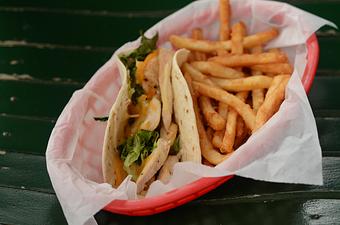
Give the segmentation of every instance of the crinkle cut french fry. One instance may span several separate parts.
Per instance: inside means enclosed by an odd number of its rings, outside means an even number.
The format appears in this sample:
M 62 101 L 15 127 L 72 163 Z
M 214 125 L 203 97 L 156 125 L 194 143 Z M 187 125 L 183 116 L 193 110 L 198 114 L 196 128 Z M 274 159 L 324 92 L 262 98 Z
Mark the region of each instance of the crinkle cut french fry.
M 235 96 L 219 88 L 199 82 L 195 81 L 192 81 L 192 84 L 195 90 L 201 94 L 214 99 L 216 100 L 224 103 L 235 109 L 245 121 L 246 125 L 251 131 L 254 129 L 255 121 L 255 115 L 253 111 L 248 104 L 245 103 Z
M 271 91 L 268 96 L 266 96 L 265 100 L 261 107 L 259 109 L 257 113 L 255 123 L 255 127 L 253 131 L 253 133 L 257 130 L 262 127 L 265 122 L 267 122 L 275 112 L 277 112 L 285 96 L 285 89 L 287 84 L 290 78 L 286 76 L 282 79 L 279 76 L 275 77 L 273 83 L 276 84 L 275 79 L 279 80 L 281 79 L 281 82 L 277 85 L 276 86 L 276 88 Z
M 258 76 L 252 76 L 243 78 L 233 79 L 227 79 L 215 78 L 211 77 L 210 80 L 216 85 L 228 91 L 236 91 L 234 92 L 243 91 L 248 91 L 261 88 L 269 88 L 273 79 L 273 78 L 267 76 L 263 76 L 262 75 Z
M 221 130 L 219 131 L 215 131 L 213 135 L 212 142 L 213 146 L 219 149 L 221 147 L 223 139 L 224 131 L 225 130 Z
M 237 115 L 238 115 L 235 109 L 231 109 L 228 114 L 228 116 L 225 131 L 223 138 L 222 144 L 220 148 L 220 151 L 223 153 L 229 153 L 233 151 L 234 142 L 235 142 L 236 131 L 237 119 Z M 237 98 L 239 98 L 242 103 L 244 102 L 248 95 L 248 92 L 240 92 L 236 94 Z
M 253 90 L 252 91 L 252 103 L 254 112 L 256 113 L 261 105 L 263 104 L 264 98 L 264 89 L 255 89 Z M 257 53 L 262 53 L 262 46 L 257 46 L 252 49 L 252 53 L 259 54 Z M 252 69 L 252 75 L 255 76 L 261 75 L 263 74 L 259 71 Z
M 229 26 L 231 15 L 230 16 L 231 13 L 229 0 L 219 0 L 219 18 L 220 22 L 219 39 L 222 40 L 228 40 L 229 38 L 230 28 Z
M 243 52 L 243 39 L 245 35 L 246 31 L 245 25 L 241 22 L 238 22 L 232 26 L 231 41 L 232 42 L 231 47 L 231 53 L 234 54 L 242 54 Z
M 200 96 L 199 99 L 199 103 L 200 107 L 205 119 L 210 127 L 214 129 L 215 130 L 221 130 L 225 127 L 225 123 L 226 123 L 225 119 L 223 118 L 215 111 L 209 98 L 205 96 Z
M 203 33 L 202 29 L 198 28 L 194 28 L 192 31 L 192 38 L 197 40 L 201 40 L 204 39 L 203 34 Z M 194 55 L 194 59 L 199 61 L 203 60 L 202 61 L 206 60 L 206 55 L 202 52 L 194 51 L 193 54 Z
M 197 62 L 192 62 L 191 65 L 196 69 L 203 73 L 209 74 L 209 75 L 220 78 L 224 78 L 231 79 L 240 78 L 244 77 L 244 74 L 242 72 L 229 67 L 222 66 L 221 64 L 213 62 L 205 61 L 195 61 Z
M 231 40 L 225 41 L 216 41 L 200 40 L 196 40 L 191 38 L 187 38 L 176 35 L 171 35 L 169 39 L 172 45 L 177 48 L 185 48 L 189 50 L 204 52 L 208 53 L 215 52 L 220 49 L 231 50 Z M 277 29 L 271 27 L 271 29 L 248 36 L 243 39 L 243 44 L 244 48 L 251 48 L 260 45 L 264 44 L 273 39 L 278 35 Z
M 224 57 L 218 56 L 217 56 L 209 58 L 209 61 L 211 61 L 219 63 L 225 66 L 232 67 L 247 67 L 259 64 L 280 63 L 288 62 L 287 61 L 287 56 L 283 53 L 260 53 L 258 54 L 252 54 L 232 55 Z
M 257 65 L 251 66 L 251 69 L 256 71 L 260 71 L 264 73 L 279 74 L 292 74 L 293 70 L 292 66 L 290 64 L 286 63 L 274 63 L 276 64 L 271 64 Z
M 197 126 L 200 140 L 200 144 L 202 156 L 211 163 L 211 164 L 216 165 L 228 158 L 231 154 L 224 155 L 220 153 L 215 149 L 213 147 L 207 136 L 206 132 L 204 128 L 203 124 L 199 111 L 196 94 L 195 91 L 192 86 L 192 82 L 191 77 L 188 73 L 184 73 L 184 76 L 186 80 L 191 94 L 193 99 L 193 105 L 196 117 Z

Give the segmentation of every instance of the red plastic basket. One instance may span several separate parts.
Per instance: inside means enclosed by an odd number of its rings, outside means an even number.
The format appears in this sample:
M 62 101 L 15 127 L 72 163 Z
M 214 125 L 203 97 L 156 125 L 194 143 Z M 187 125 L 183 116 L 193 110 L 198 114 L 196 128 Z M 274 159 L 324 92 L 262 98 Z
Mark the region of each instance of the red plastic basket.
M 116 213 L 134 216 L 142 216 L 156 214 L 176 207 L 184 204 L 203 195 L 204 194 L 214 189 L 234 176 L 224 176 L 226 177 L 202 178 L 196 181 L 182 187 L 161 195 L 139 200 L 114 200 L 105 207 L 104 210 Z M 302 80 L 303 86 L 308 94 L 315 76 L 319 58 L 319 46 L 315 33 L 307 40 L 307 63 Z

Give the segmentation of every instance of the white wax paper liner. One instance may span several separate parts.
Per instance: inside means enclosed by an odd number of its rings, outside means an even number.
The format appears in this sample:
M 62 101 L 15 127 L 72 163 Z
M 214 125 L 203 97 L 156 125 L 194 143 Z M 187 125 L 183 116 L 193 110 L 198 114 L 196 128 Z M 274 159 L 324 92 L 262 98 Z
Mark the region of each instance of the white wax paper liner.
M 273 117 L 226 161 L 214 168 L 193 164 L 187 162 L 176 164 L 174 174 L 169 184 L 165 185 L 157 181 L 152 184 L 148 192 L 147 197 L 161 194 L 167 191 L 184 185 L 205 176 L 221 176 L 233 174 L 254 179 L 275 182 L 313 184 L 322 185 L 322 173 L 321 150 L 314 118 L 305 92 L 300 80 L 306 65 L 306 48 L 305 43 L 311 34 L 324 25 L 336 26 L 333 23 L 284 3 L 255 0 L 232 0 L 232 23 L 242 20 L 247 26 L 249 34 L 274 26 L 280 29 L 280 36 L 270 43 L 266 47 L 282 47 L 288 55 L 291 62 L 294 66 L 294 72 L 286 90 L 286 98 L 279 110 Z M 101 156 L 104 133 L 106 124 L 92 120 L 94 116 L 107 115 L 115 99 L 120 87 L 119 73 L 113 56 L 109 61 L 98 70 L 82 90 L 75 92 L 60 116 L 51 134 L 46 153 L 47 167 L 53 186 L 69 224 L 96 224 L 93 215 L 114 199 L 136 199 L 136 185 L 127 178 L 116 190 L 103 182 L 101 167 Z M 168 36 L 172 34 L 188 35 L 193 27 L 202 27 L 206 37 L 213 40 L 217 38 L 218 32 L 218 0 L 205 0 L 194 2 L 159 22 L 146 32 L 147 37 L 159 32 L 159 41 L 163 47 L 169 47 Z M 139 40 L 125 44 L 115 54 L 130 48 L 138 46 Z

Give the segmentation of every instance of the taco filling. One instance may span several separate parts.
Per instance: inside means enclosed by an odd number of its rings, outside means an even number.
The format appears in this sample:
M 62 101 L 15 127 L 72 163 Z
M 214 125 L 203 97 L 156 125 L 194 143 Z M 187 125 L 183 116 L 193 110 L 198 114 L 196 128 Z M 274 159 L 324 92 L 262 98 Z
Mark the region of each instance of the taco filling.
M 119 60 L 122 64 L 121 72 L 124 76 L 121 88 L 116 101 L 111 110 L 106 131 L 103 156 L 103 168 L 104 180 L 117 188 L 127 175 L 131 175 L 132 179 L 137 185 L 137 192 L 142 193 L 154 179 L 158 179 L 166 183 L 171 175 L 174 164 L 180 160 L 184 161 L 191 160 L 190 153 L 186 154 L 187 150 L 197 149 L 198 143 L 198 138 L 192 138 L 185 141 L 182 137 L 181 130 L 185 130 L 183 126 L 189 127 L 184 120 L 182 111 L 188 112 L 188 109 L 184 110 L 185 101 L 176 107 L 176 98 L 173 94 L 173 90 L 181 90 L 180 93 L 187 89 L 185 82 L 175 82 L 177 87 L 173 87 L 172 78 L 172 69 L 174 54 L 172 50 L 156 47 L 158 36 L 156 35 L 150 39 L 144 36 L 141 37 L 141 43 L 139 47 L 128 53 L 119 54 Z M 196 151 L 198 156 L 194 161 L 200 161 L 200 152 Z M 185 132 L 183 137 L 190 136 L 189 132 Z M 191 117 L 195 120 L 193 111 Z M 197 125 L 191 124 L 192 128 Z
M 144 189 L 148 181 L 153 180 L 168 157 L 171 147 L 175 141 L 176 137 L 179 138 L 177 133 L 178 127 L 172 120 L 172 91 L 170 78 L 171 72 L 171 61 L 173 54 L 172 50 L 162 49 L 157 49 L 156 45 L 158 36 L 156 35 L 149 39 L 144 36 L 141 39 L 141 45 L 130 53 L 120 55 L 119 58 L 126 68 L 128 88 L 127 107 L 127 121 L 124 126 L 124 133 L 117 147 L 119 157 L 122 161 L 124 171 L 128 174 L 132 176 L 132 180 L 136 182 L 137 186 L 137 191 L 140 192 Z

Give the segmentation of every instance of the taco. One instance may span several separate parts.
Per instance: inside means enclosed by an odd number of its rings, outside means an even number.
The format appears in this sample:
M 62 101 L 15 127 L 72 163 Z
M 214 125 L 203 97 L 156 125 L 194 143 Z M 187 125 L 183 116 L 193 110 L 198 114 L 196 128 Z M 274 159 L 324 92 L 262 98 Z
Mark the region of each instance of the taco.
M 122 76 L 122 85 L 115 102 L 110 111 L 106 129 L 103 150 L 103 161 L 102 165 L 104 181 L 110 184 L 114 187 L 118 187 L 129 174 L 132 178 L 137 184 L 137 193 L 141 192 L 147 188 L 147 184 L 151 181 L 158 178 L 158 174 L 164 164 L 167 168 L 162 171 L 171 171 L 170 165 L 175 164 L 167 161 L 174 161 L 172 156 L 176 155 L 177 161 L 190 161 L 201 163 L 201 156 L 198 133 L 189 89 L 180 71 L 176 55 L 172 50 L 156 47 L 158 35 L 156 35 L 150 39 L 144 36 L 141 37 L 141 44 L 137 49 L 115 56 Z M 167 182 L 170 172 L 161 172 L 161 179 Z M 185 53 L 183 57 L 188 57 Z

